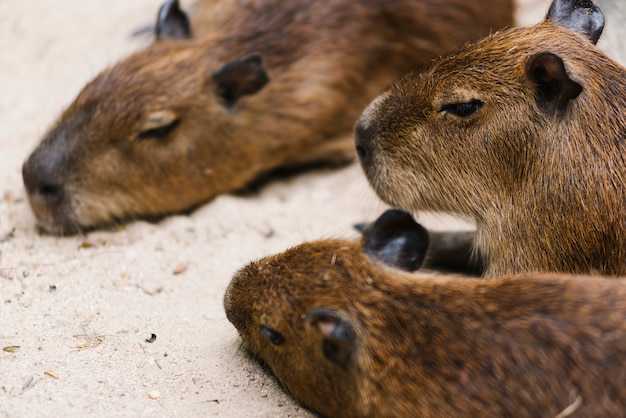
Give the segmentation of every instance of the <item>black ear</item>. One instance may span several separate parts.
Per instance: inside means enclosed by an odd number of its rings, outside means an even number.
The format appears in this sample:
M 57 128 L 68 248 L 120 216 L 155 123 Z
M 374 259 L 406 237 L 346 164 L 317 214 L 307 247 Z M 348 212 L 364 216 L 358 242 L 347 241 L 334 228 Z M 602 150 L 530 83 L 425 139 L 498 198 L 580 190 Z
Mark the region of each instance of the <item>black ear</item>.
M 269 80 L 262 63 L 262 59 L 260 53 L 252 53 L 229 63 L 225 65 L 220 69 L 213 73 L 213 79 L 217 84 L 217 93 L 225 102 L 229 106 L 233 105 L 241 96 L 254 94 L 267 84 Z
M 332 310 L 323 308 L 317 308 L 309 311 L 306 317 L 308 323 L 318 331 L 321 338 L 322 346 L 325 357 L 343 368 L 347 368 L 352 364 L 356 339 L 354 331 L 350 324 L 346 321 L 336 312 Z
M 562 59 L 556 54 L 549 52 L 544 52 L 533 55 L 528 61 L 526 67 L 526 75 L 535 85 L 537 99 L 541 107 L 549 114 L 555 114 L 557 110 L 563 110 L 570 100 L 575 99 L 583 90 L 582 86 L 570 78 L 565 69 Z
M 188 17 L 180 8 L 178 0 L 167 0 L 161 7 L 158 14 L 156 27 L 155 28 L 155 35 L 157 40 L 165 38 L 176 39 L 187 39 L 191 38 L 191 31 Z
M 546 18 L 557 24 L 573 31 L 585 37 L 594 44 L 596 44 L 603 31 L 605 20 L 604 15 L 598 6 L 597 6 L 590 0 L 554 0 L 549 9 Z
M 409 213 L 401 210 L 393 209 L 385 212 L 373 223 L 365 228 L 363 235 L 363 250 L 368 256 L 389 266 L 408 271 L 414 271 L 420 268 L 424 260 L 429 244 L 429 238 L 427 230 L 415 221 Z

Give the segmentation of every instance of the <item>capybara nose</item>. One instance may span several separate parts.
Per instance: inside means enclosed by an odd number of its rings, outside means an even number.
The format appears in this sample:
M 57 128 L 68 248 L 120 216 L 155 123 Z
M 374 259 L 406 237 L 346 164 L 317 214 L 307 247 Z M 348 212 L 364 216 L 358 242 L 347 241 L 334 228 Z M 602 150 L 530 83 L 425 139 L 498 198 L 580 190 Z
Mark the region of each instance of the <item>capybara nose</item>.
M 367 165 L 370 161 L 372 152 L 371 149 L 373 136 L 374 136 L 372 128 L 367 128 L 361 123 L 357 123 L 355 130 L 355 141 L 356 151 L 362 165 Z
M 50 176 L 45 170 L 38 170 L 37 164 L 35 167 L 27 161 L 23 166 L 22 173 L 24 184 L 30 198 L 35 199 L 47 205 L 58 205 L 63 199 L 63 187 L 61 183 L 55 181 L 54 176 Z
M 63 197 L 62 187 L 57 185 L 51 184 L 43 184 L 37 188 L 35 192 L 37 194 L 47 203 L 51 205 L 57 204 L 62 201 Z

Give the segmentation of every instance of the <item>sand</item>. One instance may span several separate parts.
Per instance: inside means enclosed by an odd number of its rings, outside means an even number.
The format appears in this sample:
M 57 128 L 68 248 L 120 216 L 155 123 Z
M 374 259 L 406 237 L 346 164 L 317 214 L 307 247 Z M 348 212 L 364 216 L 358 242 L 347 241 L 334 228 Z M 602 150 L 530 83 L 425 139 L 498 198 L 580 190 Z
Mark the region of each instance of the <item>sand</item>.
M 277 385 L 276 381 L 245 355 L 236 331 L 224 316 L 222 297 L 233 273 L 247 262 L 307 240 L 328 237 L 358 238 L 352 224 L 375 219 L 384 207 L 370 189 L 357 164 L 338 170 L 320 170 L 272 182 L 256 193 L 244 196 L 224 195 L 186 216 L 172 216 L 158 223 L 132 222 L 117 230 L 97 231 L 82 236 L 58 237 L 38 234 L 22 185 L 21 165 L 54 120 L 88 80 L 108 65 L 151 42 L 148 36 L 130 37 L 133 31 L 151 24 L 160 3 L 156 0 L 129 0 L 47 2 L 26 0 L 18 2 L 0 1 L 0 261 L 0 373 L 0 416 L 15 417 L 54 416 L 151 416 L 300 417 L 311 416 Z M 528 0 L 522 22 L 537 22 L 545 12 L 548 1 Z M 451 218 L 424 216 L 421 220 L 432 228 L 469 227 Z

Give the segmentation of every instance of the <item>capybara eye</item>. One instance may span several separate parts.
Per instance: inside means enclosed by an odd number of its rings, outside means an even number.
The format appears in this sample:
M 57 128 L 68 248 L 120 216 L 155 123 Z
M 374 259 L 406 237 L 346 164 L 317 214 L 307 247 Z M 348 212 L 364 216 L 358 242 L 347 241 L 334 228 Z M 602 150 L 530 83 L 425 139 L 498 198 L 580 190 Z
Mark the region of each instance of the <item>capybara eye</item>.
M 159 138 L 163 138 L 169 134 L 179 125 L 180 121 L 179 119 L 176 119 L 166 125 L 149 129 L 144 131 L 140 132 L 138 137 L 141 139 Z
M 462 103 L 456 103 L 443 105 L 440 110 L 460 117 L 466 117 L 476 112 L 482 108 L 484 103 L 479 100 L 471 100 L 473 101 Z
M 265 337 L 274 345 L 280 346 L 281 345 L 285 343 L 285 337 L 280 333 L 274 330 L 264 326 L 260 326 L 260 333 Z

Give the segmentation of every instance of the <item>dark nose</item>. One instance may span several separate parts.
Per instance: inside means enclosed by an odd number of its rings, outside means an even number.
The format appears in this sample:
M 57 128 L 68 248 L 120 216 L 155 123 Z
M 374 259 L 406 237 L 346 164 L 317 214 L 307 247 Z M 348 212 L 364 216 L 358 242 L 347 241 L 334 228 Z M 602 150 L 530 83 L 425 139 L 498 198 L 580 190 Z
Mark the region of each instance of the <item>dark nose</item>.
M 372 154 L 372 145 L 374 134 L 374 129 L 370 127 L 365 127 L 364 124 L 359 122 L 355 128 L 355 141 L 356 151 L 362 165 L 366 165 L 370 162 Z
M 64 200 L 64 192 L 63 183 L 58 172 L 58 167 L 52 167 L 48 164 L 43 163 L 36 158 L 30 157 L 24 164 L 22 168 L 22 174 L 25 187 L 31 200 L 35 200 L 48 206 L 57 206 Z

